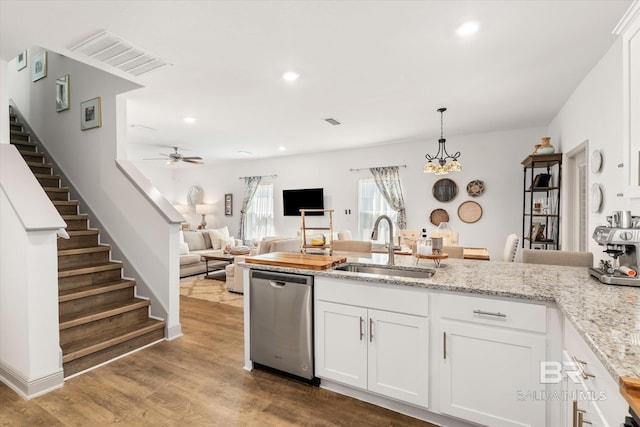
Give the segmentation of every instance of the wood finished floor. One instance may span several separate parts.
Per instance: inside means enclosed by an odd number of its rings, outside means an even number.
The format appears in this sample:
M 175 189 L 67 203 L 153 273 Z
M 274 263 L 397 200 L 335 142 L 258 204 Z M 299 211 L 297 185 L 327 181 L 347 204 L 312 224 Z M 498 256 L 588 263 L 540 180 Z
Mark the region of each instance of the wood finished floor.
M 427 423 L 369 404 L 260 370 L 247 372 L 242 369 L 243 355 L 243 331 L 242 308 L 181 296 L 181 320 L 184 336 L 174 341 L 161 343 L 67 381 L 63 388 L 27 402 L 0 382 L 0 426 L 99 426 L 113 424 L 128 426 L 411 426 L 432 426 Z

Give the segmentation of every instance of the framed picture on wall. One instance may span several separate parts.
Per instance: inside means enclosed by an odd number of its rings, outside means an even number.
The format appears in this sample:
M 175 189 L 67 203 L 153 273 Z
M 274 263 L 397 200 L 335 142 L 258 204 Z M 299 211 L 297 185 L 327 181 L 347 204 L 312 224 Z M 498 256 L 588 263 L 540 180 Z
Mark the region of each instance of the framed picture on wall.
M 45 51 L 33 57 L 32 62 L 32 81 L 34 82 L 43 78 L 47 76 L 47 52 Z
M 86 130 L 94 128 L 101 127 L 101 97 L 97 97 L 92 99 L 85 101 L 81 103 L 81 130 Z
M 233 203 L 232 200 L 232 195 L 231 193 L 227 193 L 226 195 L 225 193 L 225 216 L 231 216 L 232 214 Z
M 27 52 L 26 50 L 18 54 L 16 61 L 17 66 L 17 70 L 19 71 L 23 69 L 27 66 Z
M 70 76 L 67 74 L 56 79 L 56 111 L 59 112 L 66 110 L 70 108 Z

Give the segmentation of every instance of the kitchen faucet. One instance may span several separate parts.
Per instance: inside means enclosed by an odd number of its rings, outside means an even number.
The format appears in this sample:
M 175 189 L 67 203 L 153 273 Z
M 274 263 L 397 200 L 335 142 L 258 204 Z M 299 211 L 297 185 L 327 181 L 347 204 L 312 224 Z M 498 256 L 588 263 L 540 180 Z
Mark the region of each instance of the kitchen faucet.
M 374 224 L 372 233 L 371 234 L 371 240 L 378 240 L 378 231 L 379 223 L 384 219 L 388 221 L 389 227 L 389 233 L 388 256 L 388 265 L 393 266 L 395 261 L 394 258 L 394 244 L 393 229 L 393 225 L 392 221 L 390 217 L 386 215 L 380 215 L 376 220 Z

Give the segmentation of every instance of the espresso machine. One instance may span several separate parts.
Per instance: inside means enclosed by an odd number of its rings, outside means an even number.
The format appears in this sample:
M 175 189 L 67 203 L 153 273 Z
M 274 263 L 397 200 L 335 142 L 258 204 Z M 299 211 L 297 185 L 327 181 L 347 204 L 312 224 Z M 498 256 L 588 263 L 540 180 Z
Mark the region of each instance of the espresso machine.
M 608 217 L 609 226 L 596 226 L 592 237 L 598 244 L 607 248 L 603 251 L 613 258 L 613 262 L 607 261 L 601 261 L 599 267 L 589 269 L 591 275 L 595 277 L 603 283 L 607 284 L 633 286 L 640 286 L 640 278 L 638 274 L 638 266 L 640 266 L 640 218 L 631 216 L 630 211 L 619 211 Z

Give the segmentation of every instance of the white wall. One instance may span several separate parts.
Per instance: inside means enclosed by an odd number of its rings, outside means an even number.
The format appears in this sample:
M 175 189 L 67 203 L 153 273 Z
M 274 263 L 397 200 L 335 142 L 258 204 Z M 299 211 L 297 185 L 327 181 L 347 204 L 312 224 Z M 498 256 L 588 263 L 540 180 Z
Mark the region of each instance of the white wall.
M 0 60 L 0 77 L 0 143 L 4 143 L 9 144 L 9 114 L 8 89 L 7 74 L 5 71 L 9 65 L 7 62 Z M 10 63 L 15 67 L 15 62 Z
M 619 38 L 610 49 L 589 73 L 574 92 L 549 126 L 549 134 L 562 151 L 567 152 L 587 140 L 589 144 L 589 155 L 597 148 L 603 153 L 604 160 L 601 173 L 588 172 L 588 189 L 595 183 L 601 184 L 604 190 L 604 198 L 601 212 L 597 213 L 590 212 L 588 221 L 589 241 L 589 249 L 594 255 L 596 262 L 600 259 L 610 259 L 601 253 L 604 248 L 596 244 L 590 236 L 597 225 L 607 225 L 605 217 L 615 210 L 631 210 L 634 215 L 640 215 L 640 200 L 632 201 L 617 195 L 623 192 L 625 182 L 622 169 L 617 166 L 629 160 L 623 158 L 622 141 L 622 43 Z M 569 221 L 565 214 L 563 220 L 561 240 L 567 240 Z
M 544 127 L 461 136 L 447 135 L 447 147 L 450 152 L 461 151 L 462 172 L 446 175 L 459 185 L 459 195 L 449 203 L 440 203 L 432 197 L 432 185 L 439 177 L 422 173 L 426 153 L 435 154 L 437 147 L 437 135 L 430 140 L 316 154 L 247 161 L 238 161 L 177 168 L 158 167 L 149 162 L 137 162 L 140 168 L 169 200 L 177 204 L 187 204 L 186 197 L 189 187 L 200 184 L 204 190 L 204 202 L 216 205 L 216 214 L 206 217 L 209 228 L 226 225 L 237 235 L 240 205 L 243 195 L 243 181 L 238 178 L 244 176 L 277 174 L 277 178 L 264 178 L 263 182 L 272 182 L 274 186 L 275 227 L 278 234 L 295 235 L 300 227 L 299 217 L 283 217 L 282 212 L 282 189 L 324 187 L 325 208 L 334 209 L 334 229 L 357 230 L 357 179 L 371 176 L 368 171 L 350 172 L 350 168 L 366 168 L 374 166 L 408 165 L 400 170 L 407 212 L 407 229 L 436 229 L 428 220 L 432 209 L 441 208 L 449 212 L 451 228 L 460 232 L 460 245 L 489 248 L 494 259 L 498 259 L 501 255 L 507 235 L 511 233 L 522 234 L 522 190 L 523 174 L 520 162 L 533 151 L 533 147 L 546 133 Z M 483 208 L 483 217 L 475 224 L 467 224 L 458 219 L 457 208 L 466 200 L 476 200 Z M 466 193 L 466 183 L 476 179 L 484 180 L 486 189 L 481 197 L 473 198 Z M 223 200 L 225 193 L 233 193 L 234 208 L 232 217 L 224 217 Z M 200 224 L 200 216 L 194 214 L 188 217 L 192 225 Z M 351 209 L 351 215 L 345 215 L 345 209 Z
M 137 89 L 138 85 L 50 51 L 48 55 L 48 77 L 33 83 L 28 73 L 9 70 L 8 83 L 11 97 L 37 136 L 42 139 L 49 155 L 59 166 L 102 228 L 101 241 L 105 243 L 105 235 L 111 237 L 106 243 L 116 243 L 119 252 L 134 266 L 125 269 L 125 275 L 138 279 L 137 292 L 152 299 L 152 313 L 167 320 L 169 330 L 179 334 L 178 232 L 176 224 L 170 224 L 122 173 L 116 166 L 118 125 L 117 119 L 127 116 L 122 110 L 125 104 L 117 99 L 118 94 Z M 80 102 L 100 96 L 102 103 L 102 127 L 84 131 L 80 129 Z M 55 110 L 55 79 L 65 74 L 70 74 L 71 109 L 61 112 Z M 29 50 L 29 64 L 32 56 L 43 50 L 35 47 Z

